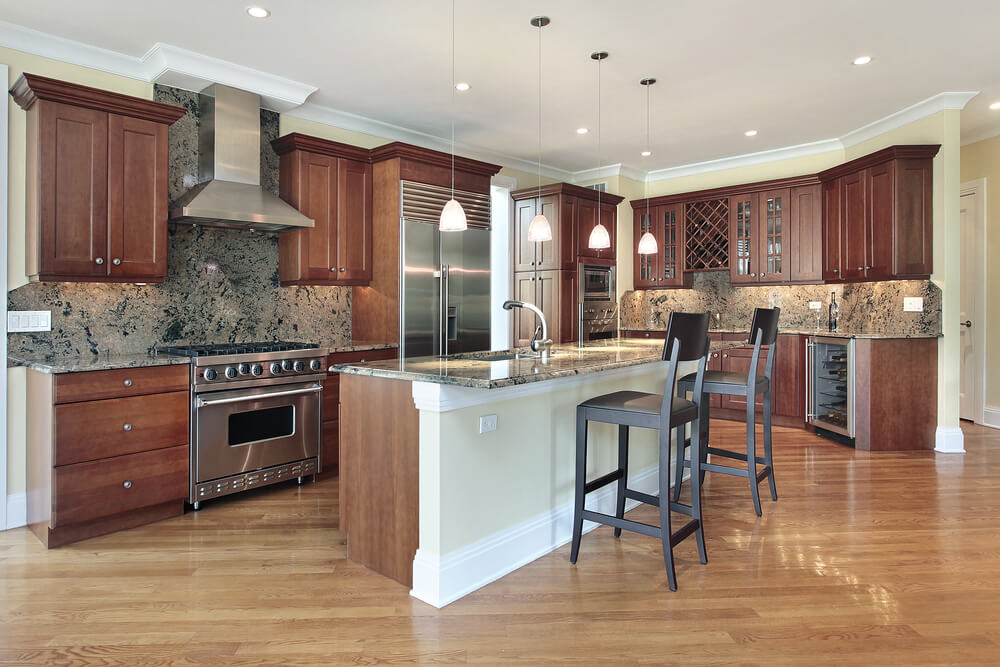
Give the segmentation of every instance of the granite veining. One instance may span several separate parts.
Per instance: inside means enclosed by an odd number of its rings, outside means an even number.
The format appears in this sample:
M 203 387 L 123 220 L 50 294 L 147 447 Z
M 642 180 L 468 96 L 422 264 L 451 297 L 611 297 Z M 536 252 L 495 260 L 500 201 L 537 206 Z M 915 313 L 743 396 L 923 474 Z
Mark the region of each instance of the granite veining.
M 664 343 L 660 341 L 617 339 L 579 347 L 574 344 L 555 345 L 548 360 L 544 362 L 537 358 L 502 360 L 477 359 L 468 354 L 439 357 L 434 356 L 370 362 L 361 365 L 343 364 L 331 366 L 330 371 L 350 374 L 435 383 L 485 389 L 494 389 L 564 377 L 598 373 L 608 370 L 656 362 L 660 362 Z M 713 341 L 711 351 L 719 351 L 744 346 L 741 341 Z M 484 356 L 496 356 L 503 353 L 484 353 Z
M 8 293 L 9 310 L 52 310 L 52 328 L 50 332 L 8 334 L 8 354 L 16 358 L 100 357 L 104 355 L 145 355 L 161 343 L 194 344 L 278 340 L 310 342 L 337 349 L 351 346 L 350 287 L 280 287 L 278 280 L 278 234 L 241 230 L 209 228 L 189 225 L 170 225 L 168 236 L 168 274 L 164 283 L 153 285 L 56 282 L 27 284 Z M 185 107 L 189 111 L 169 129 L 169 196 L 172 200 L 198 182 L 198 94 L 157 85 L 154 99 Z M 278 134 L 278 114 L 262 110 L 262 184 L 276 194 L 279 164 L 269 142 Z
M 827 328 L 827 310 L 831 293 L 836 293 L 840 311 L 839 330 L 855 335 L 870 334 L 937 336 L 941 334 L 941 290 L 930 281 L 891 281 L 825 285 L 809 285 L 733 287 L 726 272 L 695 272 L 692 289 L 660 290 L 637 290 L 626 292 L 620 300 L 621 328 L 627 330 L 665 329 L 670 311 L 705 312 L 717 314 L 712 329 L 747 330 L 755 307 L 781 307 L 779 327 L 788 333 L 794 330 L 812 334 Z M 924 311 L 919 313 L 902 312 L 902 298 L 909 296 L 919 296 L 924 298 Z M 809 301 L 820 301 L 823 305 L 821 311 L 810 311 L 808 305 Z
M 38 371 L 55 374 L 147 367 L 171 365 L 189 365 L 190 359 L 186 357 L 142 354 L 109 354 L 78 356 L 50 356 L 12 354 L 8 356 L 8 366 L 23 366 Z

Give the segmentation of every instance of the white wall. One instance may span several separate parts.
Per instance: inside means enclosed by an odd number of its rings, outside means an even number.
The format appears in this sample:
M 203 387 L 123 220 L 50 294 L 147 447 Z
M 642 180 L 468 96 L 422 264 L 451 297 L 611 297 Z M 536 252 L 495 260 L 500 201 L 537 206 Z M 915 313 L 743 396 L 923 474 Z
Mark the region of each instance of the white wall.
M 513 240 L 511 191 L 516 185 L 516 180 L 501 176 L 495 176 L 491 188 L 491 246 L 490 250 L 491 284 L 490 310 L 491 322 L 491 350 L 509 349 L 512 338 L 512 314 L 502 309 L 502 304 L 512 296 L 512 272 L 510 262 L 510 250 Z
M 0 292 L 3 296 L 2 315 L 2 323 L 3 331 L 0 337 L 0 359 L 7 360 L 7 301 L 6 297 L 7 275 L 7 150 L 8 142 L 8 105 L 0 103 L 0 263 Z M 0 529 L 7 528 L 7 443 L 5 418 L 3 426 L 0 430 Z M 6 416 L 7 399 L 6 392 L 6 377 L 4 382 L 0 382 L 0 408 Z M 0 80 L 7 81 L 8 66 L 0 64 Z

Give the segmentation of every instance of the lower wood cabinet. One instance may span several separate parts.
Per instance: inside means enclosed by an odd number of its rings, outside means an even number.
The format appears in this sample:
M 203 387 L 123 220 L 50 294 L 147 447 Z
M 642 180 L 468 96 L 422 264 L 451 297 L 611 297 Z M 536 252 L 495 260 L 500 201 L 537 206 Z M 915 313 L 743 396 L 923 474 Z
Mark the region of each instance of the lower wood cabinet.
M 576 342 L 579 325 L 579 318 L 577 302 L 577 271 L 539 271 L 537 272 L 518 272 L 514 274 L 514 291 L 517 299 L 535 305 L 543 311 L 549 330 L 549 337 L 556 343 Z M 514 347 L 523 347 L 528 345 L 536 328 L 540 323 L 536 315 L 532 311 L 518 308 L 513 310 L 514 324 Z
M 183 365 L 59 374 L 28 370 L 27 395 L 28 413 L 27 516 L 30 529 L 50 548 L 183 513 L 189 486 L 189 366 Z

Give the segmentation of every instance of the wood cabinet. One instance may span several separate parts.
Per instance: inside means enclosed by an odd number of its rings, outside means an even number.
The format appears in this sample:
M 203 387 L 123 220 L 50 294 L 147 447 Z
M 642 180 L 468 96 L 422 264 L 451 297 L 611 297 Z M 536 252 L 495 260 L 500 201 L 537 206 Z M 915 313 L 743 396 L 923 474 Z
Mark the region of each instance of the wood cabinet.
M 635 289 L 660 289 L 691 286 L 692 274 L 684 270 L 684 214 L 682 205 L 655 206 L 649 209 L 641 208 L 634 210 L 634 221 L 633 242 L 636 247 L 633 268 Z M 638 244 L 643 235 L 648 232 L 653 235 L 657 243 L 657 251 L 653 254 L 637 254 Z
M 549 195 L 515 201 L 515 240 L 514 271 L 571 269 L 574 259 L 572 253 L 564 253 L 564 247 L 572 238 L 572 229 L 566 229 L 562 223 L 563 200 L 557 195 Z M 528 241 L 528 228 L 532 219 L 540 213 L 545 216 L 549 222 L 552 233 L 552 240 L 544 242 Z
M 280 159 L 280 193 L 282 198 L 315 222 L 315 227 L 284 232 L 279 237 L 279 278 L 282 285 L 363 285 L 371 281 L 373 254 L 372 241 L 373 186 L 369 150 L 293 133 L 275 140 L 272 144 Z
M 580 257 L 609 259 L 614 260 L 616 256 L 617 204 L 623 198 L 612 195 L 601 193 L 601 201 L 580 198 L 577 203 L 577 218 L 575 236 L 577 240 L 577 255 Z M 603 249 L 594 249 L 589 247 L 590 235 L 599 222 L 609 231 L 610 247 Z
M 797 254 L 798 249 L 791 243 L 792 219 L 792 190 L 788 187 L 744 194 L 730 199 L 730 274 L 732 284 L 773 284 L 789 282 L 791 274 L 792 256 Z M 805 209 L 797 208 L 796 226 L 811 231 L 813 220 L 803 217 L 815 212 L 812 206 Z
M 28 370 L 28 464 L 28 522 L 33 532 L 50 548 L 183 513 L 189 489 L 189 366 L 183 365 L 59 374 Z
M 26 271 L 31 281 L 162 282 L 167 273 L 167 127 L 186 113 L 184 108 L 145 100 L 24 73 L 10 91 L 16 103 L 27 112 L 26 215 Z
M 564 271 L 539 271 L 537 275 L 533 272 L 523 272 L 515 273 L 514 284 L 514 293 L 517 300 L 525 301 L 537 306 L 544 313 L 549 329 L 549 337 L 556 343 L 573 342 L 577 340 L 578 326 L 576 287 L 576 272 Z M 514 347 L 523 347 L 528 345 L 536 328 L 541 324 L 533 311 L 518 308 L 513 310 L 514 326 Z
M 822 221 L 823 211 L 821 185 L 808 185 L 790 189 L 788 208 L 788 251 L 784 260 L 788 265 L 788 281 L 794 283 L 815 283 L 823 281 L 823 228 Z

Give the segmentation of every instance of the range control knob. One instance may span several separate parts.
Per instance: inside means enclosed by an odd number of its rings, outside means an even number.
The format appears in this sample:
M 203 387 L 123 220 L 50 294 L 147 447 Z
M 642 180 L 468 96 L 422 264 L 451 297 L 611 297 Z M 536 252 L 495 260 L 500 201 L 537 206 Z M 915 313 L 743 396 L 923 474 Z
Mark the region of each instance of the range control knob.
M 297 372 L 300 372 L 304 370 L 304 363 L 301 361 L 295 361 L 293 364 L 293 370 Z
M 237 377 L 238 373 L 237 368 L 233 367 L 227 367 L 225 370 L 225 374 L 226 378 L 232 379 Z
M 250 365 L 247 363 L 240 363 L 238 369 L 239 374 L 244 375 L 250 373 Z
M 279 362 L 275 362 L 271 364 L 270 368 L 270 372 L 273 374 L 280 374 L 280 373 L 282 369 L 281 364 L 277 363 Z
M 286 359 L 281 362 L 281 364 L 282 370 L 287 371 L 292 370 L 293 366 L 291 360 Z
M 251 371 L 252 375 L 259 376 L 263 374 L 263 368 L 261 364 L 253 364 Z
M 217 372 L 214 368 L 209 368 L 204 371 L 203 376 L 205 380 L 211 381 L 217 379 Z
M 314 371 L 319 371 L 321 368 L 321 364 L 320 360 L 316 359 L 314 359 L 310 361 L 310 369 Z

